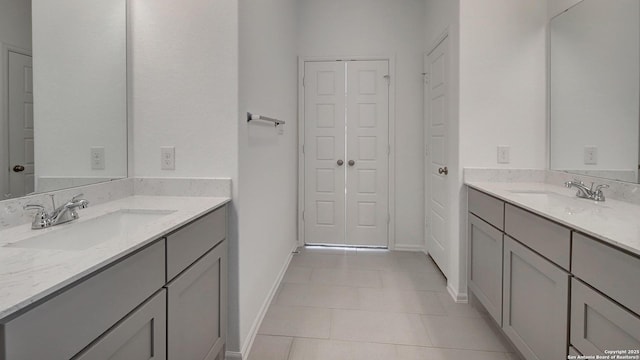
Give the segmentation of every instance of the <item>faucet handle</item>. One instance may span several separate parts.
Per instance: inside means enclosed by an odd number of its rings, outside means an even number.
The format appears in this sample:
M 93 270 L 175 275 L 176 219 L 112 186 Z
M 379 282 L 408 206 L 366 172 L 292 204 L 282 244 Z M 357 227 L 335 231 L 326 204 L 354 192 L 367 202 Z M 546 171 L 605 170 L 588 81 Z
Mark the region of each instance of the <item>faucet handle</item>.
M 71 202 L 77 201 L 80 197 L 84 196 L 84 194 L 82 193 L 80 193 L 72 197 Z
M 32 223 L 32 229 L 42 229 L 50 226 L 50 220 L 44 206 L 37 204 L 28 204 L 22 207 L 25 210 L 39 210 L 34 217 Z
M 581 181 L 575 178 L 572 180 L 566 181 L 564 184 L 565 186 L 569 188 L 573 185 L 583 185 L 585 184 Z
M 601 185 L 597 185 L 594 191 L 594 192 L 598 192 L 602 190 L 603 189 L 609 188 L 610 186 L 606 184 L 599 184 Z
M 605 196 L 603 192 L 602 193 L 602 189 L 608 188 L 611 186 L 604 184 L 600 184 L 602 185 L 597 185 L 594 191 L 593 192 L 593 196 L 595 201 L 605 201 Z

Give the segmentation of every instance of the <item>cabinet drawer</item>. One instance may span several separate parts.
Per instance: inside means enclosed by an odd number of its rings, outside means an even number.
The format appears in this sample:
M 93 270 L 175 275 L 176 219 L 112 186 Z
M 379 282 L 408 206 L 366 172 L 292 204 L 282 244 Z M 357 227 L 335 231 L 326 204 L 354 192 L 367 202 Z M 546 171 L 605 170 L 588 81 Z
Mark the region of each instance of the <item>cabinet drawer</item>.
M 168 343 L 168 360 L 194 359 L 201 360 L 214 359 L 223 350 L 226 337 L 226 301 L 227 293 L 226 240 L 217 246 L 167 285 Z
M 586 355 L 604 355 L 604 350 L 621 350 L 640 349 L 640 317 L 621 307 L 604 296 L 577 280 L 573 278 L 571 297 L 571 344 L 577 348 Z
M 531 213 L 511 205 L 507 204 L 505 208 L 505 232 L 512 237 L 519 241 L 566 270 L 570 269 L 571 233 L 569 229 Z
M 636 313 L 640 314 L 640 258 L 631 255 L 574 231 L 573 236 L 572 269 L 572 273 L 579 278 Z
M 226 237 L 226 208 L 222 207 L 180 229 L 167 237 L 167 281 L 171 280 Z
M 504 202 L 469 187 L 468 192 L 468 205 L 469 211 L 499 229 L 503 230 L 504 218 Z
M 7 360 L 60 359 L 69 359 L 119 321 L 164 285 L 165 250 L 164 241 L 159 241 L 154 244 L 138 252 L 83 281 L 44 303 L 0 325 L 0 342 L 3 346 L 0 358 Z
M 163 289 L 120 322 L 94 343 L 72 360 L 113 360 L 117 359 L 136 360 L 166 360 L 166 290 Z
M 509 237 L 504 236 L 504 278 L 503 301 L 503 329 L 505 333 L 526 359 L 552 360 L 559 359 L 566 359 L 568 347 L 569 281 L 569 274 L 549 261 Z
M 502 326 L 502 297 L 503 233 L 485 222 L 473 214 L 469 214 L 469 287 L 498 324 Z

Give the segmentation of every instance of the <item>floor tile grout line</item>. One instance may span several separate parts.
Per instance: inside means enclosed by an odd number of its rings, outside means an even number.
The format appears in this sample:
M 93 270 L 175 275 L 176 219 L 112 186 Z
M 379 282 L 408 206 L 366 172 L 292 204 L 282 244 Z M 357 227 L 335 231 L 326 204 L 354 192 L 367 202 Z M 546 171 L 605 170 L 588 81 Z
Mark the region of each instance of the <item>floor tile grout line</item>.
M 291 356 L 296 338 L 297 337 L 292 337 L 292 340 L 289 346 L 289 347 L 286 358 L 285 360 L 289 360 Z
M 456 347 L 436 346 L 415 345 L 394 343 L 388 342 L 368 341 L 354 340 L 350 340 L 331 338 L 298 337 L 293 337 L 292 345 L 295 339 L 306 340 L 313 340 L 331 342 L 351 343 L 366 344 L 388 345 L 397 346 L 410 347 L 414 347 L 428 349 L 455 350 L 467 351 L 480 352 L 494 354 L 513 354 L 508 351 L 491 350 L 473 349 Z

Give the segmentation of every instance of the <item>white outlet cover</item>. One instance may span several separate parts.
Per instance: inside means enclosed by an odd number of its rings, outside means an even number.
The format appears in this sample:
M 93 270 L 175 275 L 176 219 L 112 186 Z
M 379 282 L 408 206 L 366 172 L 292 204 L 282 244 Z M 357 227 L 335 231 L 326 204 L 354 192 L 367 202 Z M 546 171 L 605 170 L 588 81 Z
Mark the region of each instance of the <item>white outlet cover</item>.
M 598 150 L 596 146 L 585 146 L 584 149 L 584 164 L 587 165 L 597 165 L 598 161 Z
M 510 146 L 498 146 L 497 149 L 497 162 L 500 164 L 506 164 L 510 163 Z
M 169 147 L 161 147 L 161 169 L 164 170 L 175 170 L 175 147 L 171 146 L 167 146 Z
M 105 151 L 104 147 L 91 147 L 90 149 L 91 169 L 94 170 L 104 170 L 105 168 Z

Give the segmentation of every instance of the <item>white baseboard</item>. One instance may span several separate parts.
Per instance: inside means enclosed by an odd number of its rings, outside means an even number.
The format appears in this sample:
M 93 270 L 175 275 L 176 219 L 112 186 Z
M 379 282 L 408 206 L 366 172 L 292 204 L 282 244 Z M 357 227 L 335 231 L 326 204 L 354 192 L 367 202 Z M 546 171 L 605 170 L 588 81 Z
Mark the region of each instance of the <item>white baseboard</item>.
M 292 247 L 291 251 L 270 291 L 261 308 L 250 330 L 247 338 L 245 342 L 241 347 L 241 352 L 235 352 L 227 351 L 225 354 L 226 359 L 231 360 L 236 360 L 248 359 L 251 349 L 259 328 L 274 297 L 293 256 L 294 251 L 299 247 L 297 243 Z
M 394 250 L 397 251 L 403 251 L 420 252 L 424 252 L 425 250 L 423 246 L 419 245 L 410 245 L 396 244 Z
M 469 298 L 467 293 L 464 293 L 458 292 L 449 284 L 447 284 L 447 290 L 450 295 L 456 303 L 467 303 L 469 302 Z
M 242 360 L 242 354 L 239 352 L 226 351 L 225 356 L 225 360 Z

